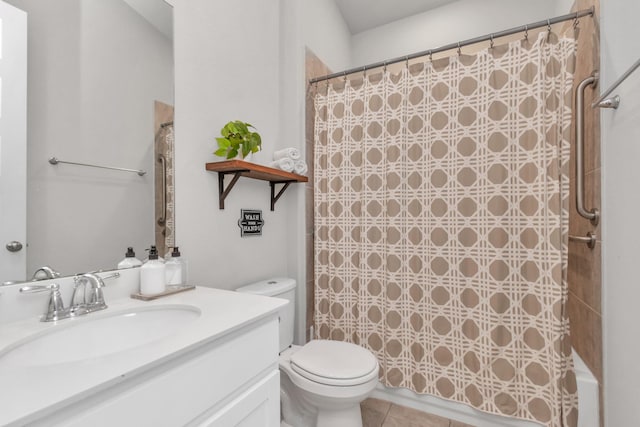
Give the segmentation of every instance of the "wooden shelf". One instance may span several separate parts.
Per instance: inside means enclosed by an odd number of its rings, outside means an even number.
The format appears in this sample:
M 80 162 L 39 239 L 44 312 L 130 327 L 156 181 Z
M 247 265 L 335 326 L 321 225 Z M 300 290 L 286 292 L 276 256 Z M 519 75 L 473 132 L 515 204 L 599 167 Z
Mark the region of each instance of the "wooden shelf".
M 308 178 L 304 176 L 257 164 L 240 160 L 230 160 L 218 162 L 206 163 L 206 171 L 218 172 L 219 196 L 219 208 L 224 210 L 224 201 L 240 177 L 245 177 L 269 182 L 271 193 L 271 211 L 273 211 L 276 203 L 291 183 L 302 182 L 307 182 Z M 225 175 L 233 175 L 233 178 L 225 189 L 224 182 Z M 276 184 L 283 184 L 283 187 L 276 193 Z

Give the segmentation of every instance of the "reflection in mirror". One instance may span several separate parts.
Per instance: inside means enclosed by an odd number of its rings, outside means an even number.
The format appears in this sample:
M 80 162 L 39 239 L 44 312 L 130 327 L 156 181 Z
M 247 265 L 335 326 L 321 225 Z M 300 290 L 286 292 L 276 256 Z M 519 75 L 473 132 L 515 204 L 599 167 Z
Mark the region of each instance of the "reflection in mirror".
M 113 269 L 124 256 L 128 246 L 133 246 L 140 260 L 146 257 L 144 249 L 155 243 L 154 172 L 156 168 L 154 141 L 158 133 L 155 102 L 173 105 L 173 58 L 171 34 L 172 8 L 162 0 L 67 0 L 54 2 L 35 0 L 6 0 L 12 5 L 27 12 L 28 27 L 27 235 L 27 267 L 23 277 L 0 277 L 0 281 L 29 279 L 37 268 L 47 264 L 64 275 L 101 269 Z M 51 156 L 66 161 L 146 170 L 146 175 L 64 164 L 52 165 L 47 162 Z

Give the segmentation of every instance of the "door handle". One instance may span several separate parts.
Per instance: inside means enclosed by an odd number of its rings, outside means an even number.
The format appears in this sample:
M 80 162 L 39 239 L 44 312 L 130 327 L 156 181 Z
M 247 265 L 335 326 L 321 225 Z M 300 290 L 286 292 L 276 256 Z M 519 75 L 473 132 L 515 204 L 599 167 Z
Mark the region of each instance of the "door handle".
M 6 249 L 10 252 L 19 252 L 23 247 L 22 243 L 17 241 L 12 241 L 6 244 Z

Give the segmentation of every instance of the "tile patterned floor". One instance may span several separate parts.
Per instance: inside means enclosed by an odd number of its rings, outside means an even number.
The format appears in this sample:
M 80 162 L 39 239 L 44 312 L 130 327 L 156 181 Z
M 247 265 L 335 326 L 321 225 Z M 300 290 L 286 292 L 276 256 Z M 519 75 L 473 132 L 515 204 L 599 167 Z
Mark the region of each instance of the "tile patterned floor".
M 361 403 L 363 423 L 363 427 L 474 427 L 470 425 L 431 414 L 426 413 L 410 408 L 398 405 L 382 400 L 370 398 Z

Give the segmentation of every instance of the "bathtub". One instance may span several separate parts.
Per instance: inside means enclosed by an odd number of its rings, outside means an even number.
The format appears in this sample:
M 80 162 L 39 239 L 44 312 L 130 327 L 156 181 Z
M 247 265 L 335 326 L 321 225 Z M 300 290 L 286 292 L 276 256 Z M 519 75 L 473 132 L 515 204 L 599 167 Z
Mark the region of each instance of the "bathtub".
M 388 388 L 379 383 L 371 397 L 385 400 L 400 405 L 409 407 L 426 412 L 479 427 L 541 427 L 538 423 L 485 413 L 464 404 L 455 402 L 429 395 L 419 395 L 407 389 Z M 599 427 L 599 403 L 598 384 L 594 376 L 574 350 L 573 354 L 579 397 L 579 416 L 578 427 Z

